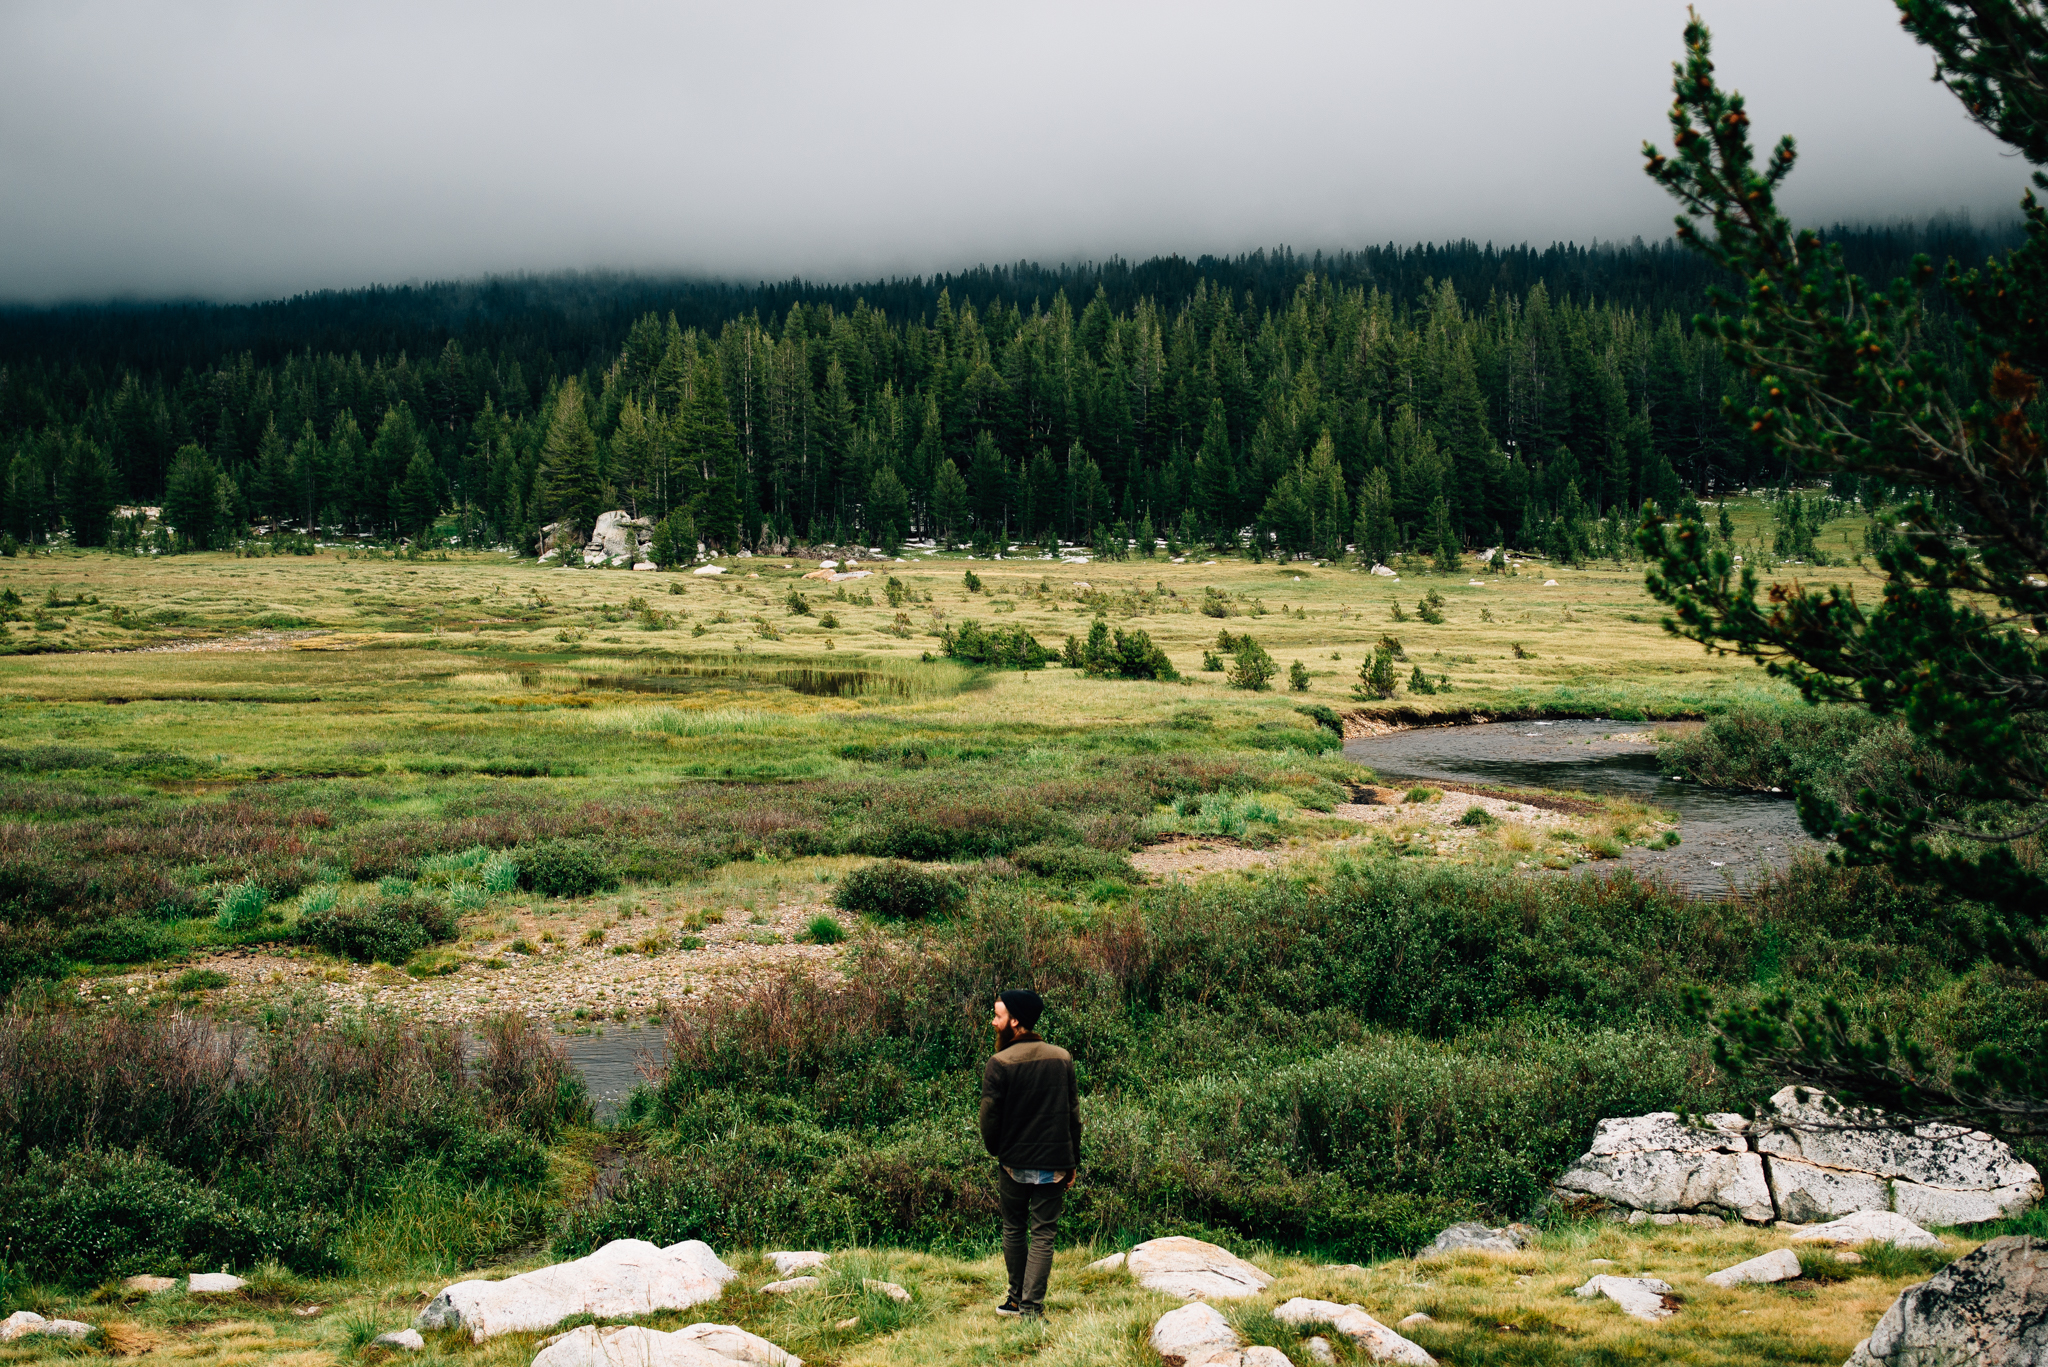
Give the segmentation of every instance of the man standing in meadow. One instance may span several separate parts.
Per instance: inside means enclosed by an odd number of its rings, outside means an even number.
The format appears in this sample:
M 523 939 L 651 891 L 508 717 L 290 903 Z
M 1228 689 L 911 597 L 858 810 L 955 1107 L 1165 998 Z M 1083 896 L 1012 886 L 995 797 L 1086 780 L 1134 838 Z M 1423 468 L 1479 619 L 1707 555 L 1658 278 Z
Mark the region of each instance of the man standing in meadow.
M 985 1149 L 999 1161 L 998 1184 L 1009 1291 L 997 1314 L 1040 1319 L 1053 1255 L 1056 1227 L 1065 1192 L 1076 1176 L 1081 1128 L 1074 1061 L 1067 1051 L 1044 1042 L 1033 1030 L 1044 1008 L 1040 994 L 1026 988 L 1002 992 L 995 1001 L 992 1022 L 999 1049 L 984 1070 L 979 1122 Z

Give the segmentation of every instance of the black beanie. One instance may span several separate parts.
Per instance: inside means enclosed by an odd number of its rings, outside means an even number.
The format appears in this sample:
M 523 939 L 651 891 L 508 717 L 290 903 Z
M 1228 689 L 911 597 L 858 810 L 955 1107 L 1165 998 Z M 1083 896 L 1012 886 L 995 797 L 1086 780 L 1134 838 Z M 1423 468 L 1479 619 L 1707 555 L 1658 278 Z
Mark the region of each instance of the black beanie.
M 1013 989 L 1001 993 L 999 999 L 1005 1006 L 1010 1017 L 1021 1027 L 1028 1030 L 1034 1027 L 1043 1012 L 1043 1001 L 1038 993 L 1030 989 Z

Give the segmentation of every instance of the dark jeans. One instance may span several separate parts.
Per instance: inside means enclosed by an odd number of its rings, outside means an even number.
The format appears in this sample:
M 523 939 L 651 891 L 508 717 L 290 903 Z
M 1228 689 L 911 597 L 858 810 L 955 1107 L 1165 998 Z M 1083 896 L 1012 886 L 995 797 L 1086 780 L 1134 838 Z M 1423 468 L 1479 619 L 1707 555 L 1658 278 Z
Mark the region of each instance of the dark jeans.
M 1027 1312 L 1042 1312 L 1053 1255 L 1057 1222 L 1064 1202 L 1065 1186 L 1057 1184 L 1023 1184 L 998 1167 L 999 1201 L 1003 1227 L 1003 1250 L 1008 1276 L 1008 1294 Z

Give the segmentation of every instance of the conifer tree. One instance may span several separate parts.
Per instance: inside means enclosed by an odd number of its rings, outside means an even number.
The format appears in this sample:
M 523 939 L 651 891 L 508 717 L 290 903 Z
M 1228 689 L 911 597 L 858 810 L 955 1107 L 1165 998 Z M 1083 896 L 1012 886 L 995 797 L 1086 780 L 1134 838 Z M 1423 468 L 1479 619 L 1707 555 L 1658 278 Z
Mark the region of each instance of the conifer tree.
M 1646 144 L 1647 172 L 1682 204 L 1678 235 L 1745 283 L 1745 297 L 1717 292 L 1721 314 L 1699 320 L 1730 364 L 1758 377 L 1755 402 L 1725 406 L 1769 456 L 1810 477 L 1870 479 L 1907 493 L 1876 561 L 1887 577 L 1882 601 L 1868 605 L 1849 589 L 1777 582 L 1763 604 L 1754 564 L 1739 571 L 1697 517 L 1650 518 L 1638 538 L 1655 561 L 1648 587 L 1677 611 L 1671 627 L 1713 649 L 1740 649 L 1797 685 L 1808 701 L 1846 704 L 1901 718 L 1916 742 L 1943 762 L 1917 766 L 1903 789 L 1859 792 L 1849 812 L 1802 783 L 1799 815 L 1810 832 L 1834 836 L 1843 860 L 1882 864 L 1928 891 L 1920 910 L 1930 926 L 2005 968 L 2048 979 L 2048 880 L 2038 855 L 2048 794 L 2048 468 L 2037 406 L 2048 350 L 2048 211 L 2025 195 L 2025 243 L 1976 271 L 1949 264 L 1943 284 L 1968 323 L 1959 373 L 1925 344 L 1936 266 L 1922 254 L 1910 275 L 1877 289 L 1848 271 L 1841 248 L 1785 218 L 1776 199 L 1797 158 L 1788 136 L 1758 165 L 1743 97 L 1718 85 L 1706 26 L 1694 17 L 1674 71 L 1671 157 Z M 1985 1045 L 1947 1072 L 1922 1045 L 1861 1021 L 1838 1001 L 1801 1009 L 1787 993 L 1719 1016 L 1718 1060 L 1761 1093 L 1788 1076 L 1852 1108 L 1879 1107 L 1897 1124 L 1930 1114 L 1993 1130 L 2048 1131 L 2048 1030 L 2028 1050 Z M 2021 0 L 1899 0 L 1905 28 L 1935 52 L 1937 74 L 1976 120 L 2036 166 L 2048 163 L 2048 105 L 2039 74 L 2048 63 L 2048 17 Z
M 412 539 L 416 547 L 431 528 L 440 510 L 437 467 L 423 444 L 415 453 L 398 488 L 397 509 L 398 530 L 402 536 Z
M 1220 398 L 1212 400 L 1195 464 L 1197 484 L 1197 501 L 1201 515 L 1218 545 L 1224 544 L 1226 536 L 1233 539 L 1238 526 L 1236 460 L 1230 445 L 1225 409 Z
M 66 520 L 72 529 L 74 544 L 83 547 L 97 547 L 106 543 L 111 525 L 115 497 L 115 472 L 102 447 L 79 432 L 68 441 L 60 473 L 60 486 Z
M 545 440 L 539 474 L 542 519 L 559 523 L 554 543 L 562 552 L 562 563 L 566 564 L 594 528 L 602 492 L 596 458 L 596 441 L 584 409 L 583 390 L 574 376 L 563 382 L 556 396 Z
M 967 484 L 954 462 L 949 459 L 941 462 L 934 483 L 932 498 L 932 517 L 934 533 L 943 547 L 949 549 L 966 530 L 969 516 L 969 493 Z
M 699 537 L 716 550 L 737 550 L 741 539 L 740 468 L 738 436 L 727 401 L 721 368 L 715 354 L 698 359 L 683 422 L 685 450 L 697 472 L 699 487 L 691 503 Z
M 213 536 L 216 505 L 216 487 L 220 474 L 208 453 L 197 444 L 187 444 L 176 452 L 169 468 L 161 516 L 176 533 L 181 543 L 192 549 L 207 549 Z
M 1393 496 L 1385 467 L 1375 467 L 1367 474 L 1361 494 L 1354 538 L 1360 560 L 1367 565 L 1384 564 L 1391 560 L 1398 546 L 1398 536 L 1393 515 Z

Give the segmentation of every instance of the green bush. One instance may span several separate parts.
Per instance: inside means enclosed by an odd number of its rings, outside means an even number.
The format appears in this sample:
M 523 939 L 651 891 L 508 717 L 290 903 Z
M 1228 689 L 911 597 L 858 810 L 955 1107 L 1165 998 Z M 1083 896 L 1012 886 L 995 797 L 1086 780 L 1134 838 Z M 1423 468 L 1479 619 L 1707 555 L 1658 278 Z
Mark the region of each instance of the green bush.
M 1490 828 L 1497 824 L 1497 819 L 1483 807 L 1475 804 L 1467 809 L 1460 818 L 1460 824 L 1468 827 L 1483 828 Z
M 970 619 L 943 630 L 941 637 L 943 654 L 968 663 L 1024 670 L 1042 669 L 1055 656 L 1021 626 L 985 628 Z
M 1265 649 L 1249 636 L 1238 636 L 1232 663 L 1225 677 L 1229 686 L 1248 691 L 1262 691 L 1267 688 L 1277 672 L 1277 666 Z
M 1317 704 L 1307 704 L 1295 708 L 1296 713 L 1309 717 L 1321 727 L 1341 739 L 1343 734 L 1343 723 L 1341 717 L 1332 709 L 1325 705 Z
M 1092 625 L 1086 642 L 1077 649 L 1081 667 L 1090 676 L 1171 681 L 1179 677 L 1167 656 L 1143 630 L 1111 630 L 1105 620 L 1098 617 Z
M 179 975 L 171 984 L 171 991 L 178 993 L 194 992 L 217 989 L 228 985 L 231 981 L 225 974 L 209 969 L 191 969 Z
M 401 964 L 427 945 L 454 939 L 458 929 L 453 911 L 428 897 L 380 897 L 370 902 L 332 906 L 323 911 L 300 914 L 298 936 L 306 943 L 330 953 L 357 961 Z
M 841 942 L 845 937 L 845 932 L 839 921 L 828 914 L 821 914 L 813 917 L 806 927 L 804 935 L 810 942 L 822 945 L 828 945 Z
M 952 911 L 965 899 L 966 890 L 960 877 L 951 871 L 900 860 L 881 860 L 852 870 L 840 879 L 834 894 L 834 905 L 846 910 L 889 920 L 919 920 L 940 917 Z
M 173 952 L 176 947 L 175 938 L 164 925 L 136 917 L 116 917 L 76 928 L 66 936 L 64 945 L 66 956 L 78 962 L 97 964 L 127 964 L 147 962 Z
M 81 1149 L 55 1157 L 38 1151 L 30 1155 L 23 1171 L 0 1180 L 0 1245 L 26 1277 L 60 1283 L 85 1284 L 140 1272 L 156 1273 L 252 1266 L 262 1261 L 282 1262 L 301 1270 L 323 1270 L 335 1264 L 329 1246 L 331 1221 L 288 1200 L 246 1204 L 142 1150 Z
M 597 850 L 590 841 L 573 839 L 550 839 L 519 847 L 517 854 L 519 885 L 547 897 L 571 897 L 586 896 L 615 885 L 616 880 Z
M 1084 846 L 1042 843 L 1015 850 L 1007 857 L 1019 867 L 1034 875 L 1064 884 L 1083 884 L 1106 878 L 1136 880 L 1136 873 L 1125 855 Z

